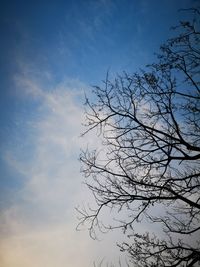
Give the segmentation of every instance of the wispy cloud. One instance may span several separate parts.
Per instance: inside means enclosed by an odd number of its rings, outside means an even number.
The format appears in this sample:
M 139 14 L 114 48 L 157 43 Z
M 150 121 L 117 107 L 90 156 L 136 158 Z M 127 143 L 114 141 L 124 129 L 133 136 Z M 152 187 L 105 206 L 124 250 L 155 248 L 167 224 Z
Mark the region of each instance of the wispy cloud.
M 63 206 L 67 207 L 66 198 L 72 198 L 80 182 L 80 177 L 77 160 L 81 141 L 79 136 L 81 127 L 81 123 L 83 111 L 76 102 L 76 98 L 81 96 L 81 90 L 75 91 L 69 89 L 73 88 L 67 88 L 67 84 L 62 84 L 50 92 L 41 88 L 36 82 L 28 78 L 18 77 L 16 80 L 18 88 L 20 89 L 20 94 L 25 95 L 30 98 L 35 98 L 40 102 L 35 111 L 37 115 L 27 123 L 25 127 L 29 127 L 29 134 L 32 130 L 34 133 L 28 141 L 32 143 L 31 151 L 26 151 L 27 155 L 21 162 L 14 152 L 14 148 L 12 151 L 6 151 L 6 159 L 10 166 L 16 168 L 16 171 L 26 177 L 26 181 L 24 187 L 20 193 L 20 198 L 31 203 L 37 210 L 44 209 L 46 213 L 49 209 L 52 216 L 58 212 L 57 207 L 51 206 L 54 204 L 63 208 Z
M 80 148 L 84 146 L 87 141 L 80 138 L 81 126 L 83 119 L 83 110 L 80 104 L 80 100 L 83 96 L 83 88 L 87 87 L 78 81 L 67 80 L 51 89 L 47 88 L 43 85 L 23 73 L 15 78 L 18 95 L 33 102 L 37 101 L 38 105 L 34 107 L 36 115 L 25 124 L 30 130 L 26 132 L 31 136 L 27 139 L 31 144 L 31 149 L 25 151 L 13 148 L 4 152 L 5 159 L 11 168 L 23 177 L 24 184 L 19 190 L 14 192 L 12 204 L 4 209 L 0 217 L 1 229 L 0 260 L 1 258 L 0 266 L 5 267 L 17 266 L 22 267 L 28 266 L 31 267 L 55 266 L 60 267 L 68 266 L 77 267 L 85 267 L 92 266 L 92 262 L 96 259 L 102 259 L 105 255 L 109 258 L 106 247 L 113 243 L 115 239 L 114 235 L 106 237 L 106 243 L 102 243 L 96 242 L 90 239 L 87 231 L 83 232 L 78 232 L 75 230 L 77 222 L 74 208 L 84 200 L 86 203 L 91 201 L 91 197 L 82 183 L 78 159 Z M 88 136 L 90 143 L 96 143 L 95 137 Z M 26 153 L 22 158 L 19 153 Z M 116 253 L 115 249 L 113 245 L 113 253 Z

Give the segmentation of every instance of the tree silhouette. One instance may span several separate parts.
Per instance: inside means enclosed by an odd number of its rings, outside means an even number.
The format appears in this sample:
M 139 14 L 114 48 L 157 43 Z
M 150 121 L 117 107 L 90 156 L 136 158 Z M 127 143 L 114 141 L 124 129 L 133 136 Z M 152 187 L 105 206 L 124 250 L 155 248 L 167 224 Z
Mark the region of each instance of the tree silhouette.
M 93 92 L 93 101 L 86 100 L 86 134 L 93 129 L 97 129 L 99 138 L 103 141 L 100 149 L 83 151 L 80 157 L 82 164 L 82 171 L 86 178 L 86 184 L 93 193 L 97 204 L 96 209 L 79 209 L 80 223 L 89 223 L 89 229 L 91 236 L 95 238 L 97 228 L 103 231 L 116 228 L 122 228 L 128 241 L 118 245 L 122 251 L 127 252 L 130 262 L 139 267 L 168 266 L 194 266 L 200 262 L 200 87 L 200 51 L 199 10 L 192 10 L 194 18 L 191 22 L 183 20 L 178 27 L 173 28 L 178 31 L 178 36 L 170 39 L 162 46 L 156 63 L 149 65 L 143 70 L 133 74 L 125 73 L 111 81 L 108 74 L 103 86 L 95 86 Z M 123 213 L 123 218 L 112 220 L 111 225 L 105 223 L 100 215 L 107 209 L 111 209 L 111 215 L 116 216 Z M 133 229 L 138 222 L 143 223 L 147 230 L 140 233 Z M 154 223 L 158 230 L 155 234 L 147 227 L 148 223 Z

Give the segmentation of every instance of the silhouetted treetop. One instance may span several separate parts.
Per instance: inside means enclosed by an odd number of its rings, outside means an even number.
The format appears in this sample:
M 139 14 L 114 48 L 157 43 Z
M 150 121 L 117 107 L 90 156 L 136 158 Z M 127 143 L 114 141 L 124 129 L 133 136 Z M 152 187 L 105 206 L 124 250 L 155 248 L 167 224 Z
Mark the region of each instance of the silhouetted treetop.
M 129 241 L 119 245 L 121 250 L 127 252 L 130 262 L 139 267 L 156 266 L 164 267 L 181 266 L 197 266 L 200 261 L 200 87 L 200 49 L 199 10 L 192 10 L 194 14 L 193 21 L 182 21 L 179 26 L 173 28 L 178 32 L 178 36 L 170 39 L 162 46 L 156 63 L 149 65 L 143 70 L 132 74 L 124 73 L 111 81 L 108 74 L 103 85 L 93 87 L 93 101 L 86 99 L 86 134 L 96 128 L 99 137 L 102 141 L 102 146 L 94 150 L 87 149 L 81 153 L 82 171 L 86 178 L 86 184 L 92 192 L 96 201 L 96 208 L 91 208 L 79 210 L 81 223 L 87 223 L 91 236 L 95 239 L 96 229 L 105 230 L 117 228 L 122 228 Z M 146 228 L 148 223 L 158 224 L 158 232 L 153 234 L 150 227 L 140 233 L 135 232 L 134 227 L 137 222 L 144 223 Z M 111 217 L 109 225 L 102 221 L 102 215 L 107 208 L 111 210 Z

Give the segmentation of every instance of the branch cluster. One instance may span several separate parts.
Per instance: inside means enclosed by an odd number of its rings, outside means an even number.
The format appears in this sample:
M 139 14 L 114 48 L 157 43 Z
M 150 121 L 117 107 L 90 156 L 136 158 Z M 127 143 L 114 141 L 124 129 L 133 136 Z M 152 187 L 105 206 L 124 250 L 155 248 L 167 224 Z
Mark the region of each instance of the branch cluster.
M 200 69 L 200 34 L 197 21 L 191 22 L 182 22 L 180 26 L 183 30 L 178 37 L 170 39 L 165 45 L 161 46 L 161 52 L 158 56 L 158 63 L 150 65 L 146 69 L 132 75 L 125 73 L 110 82 L 108 74 L 103 87 L 96 86 L 93 91 L 96 97 L 95 103 L 86 100 L 87 109 L 86 114 L 87 128 L 86 133 L 97 128 L 103 140 L 104 154 L 103 159 L 99 151 L 84 151 L 80 158 L 83 164 L 82 171 L 86 178 L 86 183 L 96 198 L 97 209 L 79 210 L 83 222 L 88 221 L 90 233 L 94 238 L 96 225 L 101 229 L 122 228 L 125 233 L 132 232 L 131 237 L 132 243 L 125 243 L 120 245 L 121 251 L 127 251 L 132 261 L 138 266 L 191 266 L 200 261 L 200 246 L 199 242 L 200 224 L 200 91 L 199 73 Z M 134 232 L 134 223 L 143 220 L 147 220 L 162 225 L 165 236 L 162 240 L 148 233 L 140 234 Z M 100 213 L 107 208 L 119 211 L 126 211 L 131 215 L 119 221 L 117 225 L 105 226 L 99 222 Z M 159 215 L 155 211 L 157 206 L 160 210 Z M 189 235 L 191 242 L 186 239 Z

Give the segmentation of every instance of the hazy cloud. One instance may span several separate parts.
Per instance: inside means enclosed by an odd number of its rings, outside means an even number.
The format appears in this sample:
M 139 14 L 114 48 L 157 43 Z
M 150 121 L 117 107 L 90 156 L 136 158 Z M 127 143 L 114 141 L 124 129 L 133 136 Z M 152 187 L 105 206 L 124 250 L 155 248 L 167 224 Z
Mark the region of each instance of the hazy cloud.
M 18 93 L 22 97 L 40 103 L 35 107 L 36 116 L 29 121 L 26 125 L 29 129 L 30 136 L 27 140 L 32 143 L 31 150 L 25 151 L 21 150 L 21 153 L 27 153 L 22 158 L 20 155 L 20 150 L 7 150 L 4 154 L 5 159 L 11 168 L 24 177 L 23 187 L 13 193 L 14 202 L 3 210 L 0 220 L 1 224 L 1 234 L 0 255 L 1 261 L 0 265 L 4 267 L 10 267 L 14 265 L 21 267 L 25 266 L 34 267 L 54 266 L 61 267 L 67 266 L 78 267 L 85 267 L 92 266 L 92 262 L 96 259 L 99 260 L 106 255 L 108 259 L 114 257 L 107 254 L 107 248 L 115 239 L 114 235 L 109 235 L 105 237 L 105 243 L 91 240 L 88 235 L 88 231 L 82 232 L 78 232 L 75 230 L 77 222 L 74 207 L 83 202 L 91 202 L 91 197 L 82 183 L 82 179 L 79 171 L 80 167 L 78 159 L 80 148 L 87 144 L 87 139 L 80 138 L 81 126 L 83 119 L 83 110 L 80 104 L 80 100 L 83 96 L 83 91 L 84 85 L 77 81 L 66 81 L 52 89 L 44 88 L 37 82 L 25 75 L 15 77 Z M 88 142 L 98 144 L 94 137 L 88 136 Z M 113 246 L 113 255 L 117 250 Z

